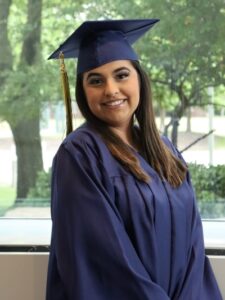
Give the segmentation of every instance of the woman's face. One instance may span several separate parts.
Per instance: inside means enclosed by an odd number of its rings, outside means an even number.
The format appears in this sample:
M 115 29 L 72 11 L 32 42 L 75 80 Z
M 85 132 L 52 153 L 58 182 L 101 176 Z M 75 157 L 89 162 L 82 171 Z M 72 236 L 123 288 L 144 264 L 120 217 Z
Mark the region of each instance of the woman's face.
M 127 128 L 131 123 L 132 117 L 139 104 L 140 91 L 138 73 L 129 60 L 119 60 L 108 63 L 84 73 L 83 80 L 83 86 L 89 108 L 94 115 L 105 122 L 110 126 L 115 127 Z

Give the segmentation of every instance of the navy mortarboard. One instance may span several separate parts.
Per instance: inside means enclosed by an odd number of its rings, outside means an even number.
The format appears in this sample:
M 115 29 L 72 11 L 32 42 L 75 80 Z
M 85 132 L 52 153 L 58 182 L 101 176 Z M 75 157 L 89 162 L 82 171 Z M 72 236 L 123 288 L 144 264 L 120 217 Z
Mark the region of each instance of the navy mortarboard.
M 79 27 L 61 44 L 57 50 L 52 53 L 49 59 L 59 58 L 60 53 L 62 52 L 65 58 L 78 58 L 77 74 L 79 74 L 92 69 L 109 62 L 117 60 L 139 60 L 131 45 L 149 30 L 153 25 L 159 21 L 158 19 L 138 19 L 136 20 L 115 20 L 93 21 L 86 21 Z

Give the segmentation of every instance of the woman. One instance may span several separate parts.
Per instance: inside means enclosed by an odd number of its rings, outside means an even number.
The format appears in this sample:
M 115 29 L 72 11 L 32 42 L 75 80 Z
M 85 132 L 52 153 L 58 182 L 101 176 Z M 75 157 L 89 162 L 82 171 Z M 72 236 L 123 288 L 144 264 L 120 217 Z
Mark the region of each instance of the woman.
M 166 138 L 160 137 L 155 124 L 148 80 L 138 61 L 137 56 L 130 44 L 152 27 L 158 20 L 126 20 L 122 21 L 108 21 L 86 22 L 51 56 L 56 57 L 61 50 L 67 58 L 72 54 L 78 58 L 76 97 L 79 108 L 87 122 L 68 136 L 61 145 L 54 159 L 52 185 L 52 216 L 53 224 L 47 288 L 47 300 L 186 300 L 222 300 L 207 257 L 205 257 L 201 222 L 197 208 L 194 194 L 187 169 L 179 153 Z

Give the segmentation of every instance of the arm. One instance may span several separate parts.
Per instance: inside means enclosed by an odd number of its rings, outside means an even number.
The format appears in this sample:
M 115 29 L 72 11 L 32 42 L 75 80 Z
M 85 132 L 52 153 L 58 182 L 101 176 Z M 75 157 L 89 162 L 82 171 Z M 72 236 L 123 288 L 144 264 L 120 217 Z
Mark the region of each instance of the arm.
M 186 268 L 180 287 L 179 300 L 193 300 L 197 299 L 202 300 L 222 300 L 222 298 L 209 261 L 205 254 L 203 232 L 201 219 L 197 207 L 197 205 L 193 189 L 190 178 L 190 174 L 188 172 L 187 180 L 193 193 L 194 201 L 193 213 L 191 223 L 191 240 Z
M 202 228 L 202 224 L 196 201 L 195 194 L 191 181 L 189 172 L 187 172 L 187 176 L 186 180 L 189 187 L 190 201 L 193 201 L 192 217 L 190 221 L 190 241 L 188 250 L 187 261 L 185 269 L 179 281 L 179 285 L 174 296 L 174 300 L 218 300 L 222 300 L 215 278 L 208 259 L 205 255 L 203 232 Z M 172 144 L 168 139 L 164 137 L 163 140 L 176 156 L 185 164 L 186 164 L 181 154 Z
M 112 201 L 113 195 L 105 186 L 110 186 L 110 179 L 104 172 L 104 187 L 99 171 L 93 161 L 97 160 L 85 145 L 77 145 L 75 149 L 69 149 L 75 145 L 69 145 L 66 150 L 63 145 L 58 152 L 53 169 L 52 198 L 52 215 L 53 221 L 52 244 L 49 268 L 47 299 L 62 300 L 66 299 L 87 300 L 140 300 L 170 300 L 163 289 L 151 281 L 148 274 L 138 257 L 127 235 L 119 214 Z

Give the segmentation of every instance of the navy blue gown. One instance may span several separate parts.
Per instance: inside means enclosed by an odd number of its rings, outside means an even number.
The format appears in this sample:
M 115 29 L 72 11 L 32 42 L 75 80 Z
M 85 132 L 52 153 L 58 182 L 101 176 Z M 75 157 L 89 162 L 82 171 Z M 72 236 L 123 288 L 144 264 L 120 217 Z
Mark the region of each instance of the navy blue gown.
M 48 273 L 47 290 L 46 300 L 200 300 L 222 300 L 215 278 L 208 260 L 204 253 L 204 249 L 202 227 L 189 175 L 179 188 L 172 188 L 167 181 L 162 181 L 158 175 L 140 154 L 136 153 L 144 170 L 150 175 L 151 181 L 147 184 L 138 180 L 124 168 L 110 153 L 100 136 L 89 127 L 85 125 L 70 134 L 61 145 L 54 159 L 52 185 L 52 234 Z M 167 139 L 163 138 L 168 147 L 178 156 L 180 155 Z

